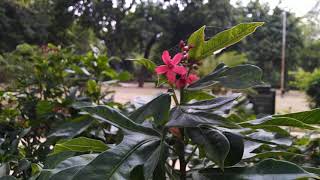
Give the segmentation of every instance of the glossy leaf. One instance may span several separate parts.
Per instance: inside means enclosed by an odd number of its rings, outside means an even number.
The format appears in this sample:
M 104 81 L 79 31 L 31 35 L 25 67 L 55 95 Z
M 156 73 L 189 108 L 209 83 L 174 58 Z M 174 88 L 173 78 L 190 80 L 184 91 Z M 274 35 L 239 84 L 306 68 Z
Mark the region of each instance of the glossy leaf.
M 179 107 L 172 109 L 170 116 L 169 121 L 166 125 L 168 127 L 197 127 L 201 125 L 212 125 L 230 128 L 237 128 L 241 127 L 223 117 L 218 115 L 207 112 L 188 112 L 185 110 Z
M 101 121 L 110 123 L 111 124 L 119 128 L 135 132 L 140 132 L 151 135 L 159 135 L 159 133 L 151 128 L 145 127 L 141 125 L 136 123 L 121 113 L 117 110 L 108 106 L 100 105 L 101 106 L 87 105 L 83 105 L 85 106 L 77 107 L 91 116 Z
M 55 145 L 53 154 L 54 154 L 60 153 L 65 151 L 84 152 L 102 152 L 108 149 L 108 147 L 106 144 L 99 140 L 91 139 L 84 137 L 80 137 L 73 139 L 60 141 Z
M 249 158 L 257 158 L 262 159 L 271 158 L 275 158 L 284 157 L 292 159 L 294 157 L 306 158 L 307 156 L 308 155 L 299 154 L 290 152 L 282 151 L 269 151 L 271 152 L 267 152 L 259 153 Z
M 159 125 L 159 124 L 163 124 L 167 122 L 168 121 L 169 113 L 171 102 L 171 95 L 167 93 L 164 93 L 149 102 L 130 114 L 130 118 L 137 123 L 143 123 L 147 118 L 151 116 L 154 118 L 154 122 Z
M 240 162 L 242 159 L 244 152 L 244 141 L 242 135 L 237 134 L 229 132 L 223 132 L 223 133 L 226 137 L 228 140 L 230 145 L 230 149 L 228 154 L 225 160 L 224 165 L 227 166 L 232 166 Z
M 317 130 L 318 128 L 307 124 L 296 119 L 287 117 L 280 117 L 274 116 L 276 117 L 270 116 L 268 116 L 266 117 L 250 121 L 247 121 L 239 124 L 244 127 L 258 128 L 263 129 L 264 127 L 275 126 L 284 126 L 300 128 L 305 129 L 313 130 Z
M 244 89 L 252 87 L 257 85 L 262 84 L 261 77 L 262 79 L 262 71 L 259 67 L 252 65 L 240 65 L 233 67 L 228 67 L 223 64 L 221 64 L 217 66 L 217 67 L 213 72 L 209 74 L 192 84 L 186 89 L 191 90 L 198 90 L 207 88 L 218 83 L 225 87 L 235 89 Z
M 238 94 L 236 94 L 234 95 L 222 97 L 217 97 L 210 100 L 199 101 L 181 106 L 183 108 L 187 108 L 199 110 L 204 110 L 215 109 L 227 104 L 231 103 L 235 100 L 241 95 Z
M 51 180 L 72 180 L 75 175 L 79 172 L 79 170 L 96 158 L 99 155 L 97 154 L 84 154 L 82 155 L 71 157 L 61 162 L 53 169 L 48 169 L 47 172 L 48 170 L 51 174 L 48 179 Z
M 125 137 L 121 143 L 115 147 L 106 151 L 98 156 L 91 162 L 79 170 L 79 172 L 71 179 L 75 180 L 98 179 L 118 180 L 119 179 L 129 179 L 130 173 L 135 166 L 142 165 L 150 158 L 154 151 L 158 149 L 160 141 L 157 137 L 140 134 L 132 134 Z M 150 171 L 144 171 L 145 177 L 149 177 L 154 172 Z
M 309 173 L 300 167 L 290 162 L 271 159 L 267 159 L 262 161 L 254 166 L 250 167 L 241 167 L 225 168 L 223 173 L 220 169 L 209 168 L 201 170 L 193 174 L 193 179 L 202 180 L 209 180 L 213 179 L 226 180 L 244 180 L 242 179 L 251 180 L 263 179 L 282 180 L 289 180 L 303 178 L 312 178 L 317 177 L 313 174 Z
M 193 142 L 195 143 L 203 146 L 207 157 L 218 165 L 223 169 L 224 167 L 224 162 L 228 154 L 230 149 L 230 145 L 228 140 L 226 136 L 221 132 L 218 130 L 211 128 L 203 127 L 199 127 L 201 128 L 195 128 L 189 129 L 188 133 Z
M 61 138 L 72 138 L 80 134 L 88 128 L 92 123 L 92 118 L 89 116 L 80 116 L 80 117 L 64 122 L 56 127 L 56 128 L 52 130 L 48 136 L 50 138 L 58 137 Z

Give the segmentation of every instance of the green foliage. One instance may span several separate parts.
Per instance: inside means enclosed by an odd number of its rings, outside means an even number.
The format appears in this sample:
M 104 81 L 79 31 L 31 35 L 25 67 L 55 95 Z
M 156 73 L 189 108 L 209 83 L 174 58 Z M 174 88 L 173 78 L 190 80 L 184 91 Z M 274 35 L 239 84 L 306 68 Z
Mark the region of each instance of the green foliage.
M 261 84 L 262 70 L 255 65 L 239 65 L 231 67 L 221 64 L 211 73 L 180 91 L 180 100 L 177 98 L 174 87 L 132 112 L 122 111 L 122 106 L 107 100 L 100 93 L 102 81 L 119 78 L 119 74 L 111 68 L 107 56 L 90 52 L 83 56 L 75 55 L 70 51 L 49 45 L 41 49 L 23 44 L 15 52 L 7 54 L 17 65 L 23 60 L 30 62 L 31 66 L 21 68 L 25 72 L 14 77 L 16 88 L 10 87 L 14 91 L 5 107 L 0 110 L 17 108 L 17 115 L 12 119 L 4 118 L 0 123 L 0 150 L 1 171 L 18 178 L 30 178 L 44 180 L 70 179 L 74 180 L 97 179 L 108 179 L 112 180 L 136 178 L 141 179 L 164 179 L 177 176 L 182 180 L 192 177 L 196 179 L 240 179 L 271 178 L 269 179 L 318 178 L 308 171 L 317 172 L 316 168 L 300 168 L 307 164 L 292 157 L 303 157 L 301 148 L 311 141 L 292 143 L 292 138 L 285 128 L 292 127 L 308 132 L 318 132 L 320 111 L 316 110 L 282 115 L 274 115 L 253 120 L 231 118 L 233 108 L 241 99 L 240 94 L 224 96 L 217 96 L 202 90 L 218 83 L 226 88 L 237 89 L 245 89 Z M 254 31 L 261 23 L 245 23 L 220 33 L 206 41 L 193 34 L 190 40 L 199 44 L 200 50 L 195 47 L 191 61 L 203 59 L 217 50 L 225 48 L 237 42 Z M 142 64 L 149 66 L 155 66 L 145 59 Z M 269 157 L 282 158 L 287 161 L 267 159 Z M 1 93 L 1 99 L 6 99 L 7 93 Z M 178 160 L 180 167 L 176 170 L 175 165 Z M 170 102 L 172 97 L 176 105 Z M 7 163 L 11 172 L 7 170 Z
M 319 68 L 315 68 L 313 72 L 307 72 L 301 69 L 298 69 L 298 71 L 292 73 L 294 77 L 294 80 L 290 82 L 292 86 L 293 86 L 306 91 L 306 93 L 310 96 L 311 104 L 312 107 L 319 107 L 320 105 L 320 96 L 319 92 L 320 78 L 320 70 Z

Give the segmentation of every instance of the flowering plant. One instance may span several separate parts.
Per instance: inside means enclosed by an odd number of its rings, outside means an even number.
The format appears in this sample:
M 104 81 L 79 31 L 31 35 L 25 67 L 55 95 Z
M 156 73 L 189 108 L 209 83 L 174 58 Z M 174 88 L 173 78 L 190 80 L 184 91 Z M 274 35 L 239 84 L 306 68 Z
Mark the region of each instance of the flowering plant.
M 201 79 L 195 74 L 201 60 L 211 55 L 216 51 L 223 49 L 239 41 L 256 30 L 255 29 L 264 23 L 256 22 L 241 24 L 220 33 L 206 41 L 204 35 L 205 26 L 196 31 L 189 37 L 187 42 L 180 42 L 181 52 L 171 57 L 168 51 L 164 51 L 162 55 L 163 64 L 155 68 L 155 72 L 161 76 L 165 76 L 170 87 L 167 93 L 163 93 L 138 109 L 126 115 L 113 107 L 106 105 L 74 104 L 74 108 L 82 112 L 83 116 L 90 117 L 95 121 L 108 123 L 120 129 L 122 139 L 121 143 L 114 145 L 105 145 L 95 141 L 88 144 L 88 140 L 76 138 L 61 142 L 55 146 L 53 152 L 57 159 L 56 165 L 49 168 L 42 174 L 43 179 L 57 180 L 67 177 L 71 180 L 104 179 L 112 180 L 127 179 L 198 179 L 202 180 L 217 179 L 281 179 L 304 178 L 317 178 L 316 175 L 290 162 L 266 158 L 297 154 L 288 152 L 288 146 L 282 141 L 291 135 L 282 127 L 293 127 L 308 130 L 316 130 L 320 111 L 316 110 L 290 114 L 268 116 L 260 119 L 252 120 L 236 118 L 229 113 L 238 101 L 241 95 L 237 94 L 219 97 L 210 93 L 206 90 L 217 84 L 233 89 L 244 89 L 261 84 L 261 69 L 253 65 L 239 65 L 232 68 L 222 64 Z M 278 151 L 264 152 L 258 151 L 262 145 L 271 148 L 276 147 Z M 65 151 L 78 151 L 77 156 L 70 157 Z M 263 160 L 254 166 L 248 166 L 249 162 L 255 162 L 256 159 Z M 180 95 L 176 94 L 176 89 L 180 90 Z M 176 104 L 171 104 L 172 98 Z M 278 139 L 280 133 L 282 137 Z

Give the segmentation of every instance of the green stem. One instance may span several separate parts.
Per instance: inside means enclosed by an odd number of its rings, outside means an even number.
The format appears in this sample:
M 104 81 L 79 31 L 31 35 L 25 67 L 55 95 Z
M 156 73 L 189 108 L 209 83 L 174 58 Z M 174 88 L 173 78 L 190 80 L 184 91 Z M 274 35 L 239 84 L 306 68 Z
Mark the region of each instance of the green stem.
M 179 102 L 176 94 L 174 89 L 173 85 L 170 84 L 172 92 L 173 92 L 173 98 L 175 102 L 175 103 L 178 107 L 179 103 Z
M 184 128 L 180 128 L 181 138 L 181 139 L 178 143 L 179 160 L 180 166 L 180 179 L 182 180 L 186 180 L 186 170 L 187 162 L 185 158 L 185 132 L 184 134 L 185 129 Z M 180 103 L 185 103 L 183 102 L 184 96 L 183 89 L 180 89 Z

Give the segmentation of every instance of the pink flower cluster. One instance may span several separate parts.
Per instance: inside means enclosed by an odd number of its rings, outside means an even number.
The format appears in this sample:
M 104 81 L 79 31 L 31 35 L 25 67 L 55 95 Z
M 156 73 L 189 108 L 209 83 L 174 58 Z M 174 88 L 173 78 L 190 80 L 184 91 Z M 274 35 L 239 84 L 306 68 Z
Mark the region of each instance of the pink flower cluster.
M 197 75 L 188 73 L 188 72 L 187 68 L 179 63 L 184 59 L 188 59 L 188 54 L 184 53 L 185 54 L 181 53 L 176 54 L 172 59 L 168 51 L 164 51 L 162 55 L 162 59 L 165 65 L 161 65 L 156 68 L 156 73 L 159 75 L 163 74 L 166 75 L 167 79 L 170 84 L 175 84 L 177 88 L 181 89 L 199 79 Z

